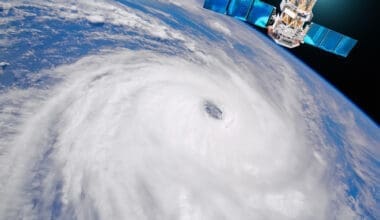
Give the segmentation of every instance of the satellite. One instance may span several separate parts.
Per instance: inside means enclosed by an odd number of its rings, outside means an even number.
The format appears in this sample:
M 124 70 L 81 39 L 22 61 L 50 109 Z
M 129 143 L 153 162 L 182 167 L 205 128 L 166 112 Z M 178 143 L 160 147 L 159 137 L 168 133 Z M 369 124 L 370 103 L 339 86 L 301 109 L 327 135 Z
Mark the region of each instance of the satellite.
M 228 15 L 248 23 L 268 30 L 268 35 L 278 44 L 288 48 L 293 48 L 299 46 L 304 43 L 323 50 L 346 58 L 357 42 L 356 40 L 311 21 L 313 17 L 312 10 L 317 0 L 282 0 L 280 6 L 281 12 L 277 13 L 275 7 L 260 0 L 205 0 L 204 4 L 204 8 L 220 13 Z

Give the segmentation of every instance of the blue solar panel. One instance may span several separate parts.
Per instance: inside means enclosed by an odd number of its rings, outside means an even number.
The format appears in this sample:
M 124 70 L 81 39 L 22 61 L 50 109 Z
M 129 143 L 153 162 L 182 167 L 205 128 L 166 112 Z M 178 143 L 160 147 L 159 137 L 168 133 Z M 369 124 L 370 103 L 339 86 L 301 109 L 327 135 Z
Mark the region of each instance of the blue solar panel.
M 321 49 L 341 56 L 346 57 L 353 48 L 357 42 L 357 41 L 349 37 L 339 33 L 317 24 L 312 23 L 309 30 L 304 39 L 304 43 L 308 44 Z
M 225 14 L 230 0 L 205 0 L 203 8 L 209 9 L 219 13 Z
M 255 0 L 251 10 L 248 16 L 247 17 L 247 21 L 252 24 L 256 25 L 263 28 L 266 28 L 269 20 L 272 14 L 275 10 L 275 7 L 266 3 L 262 2 L 259 0 Z
M 345 58 L 348 54 L 356 44 L 357 42 L 357 41 L 345 36 L 338 45 L 336 49 L 335 50 L 337 54 L 345 54 Z
M 245 21 L 247 16 L 248 15 L 253 4 L 253 0 L 231 0 L 227 10 L 227 14 L 234 17 Z
M 234 17 L 241 20 L 246 21 L 251 24 L 253 24 L 263 28 L 266 28 L 269 20 L 273 12 L 275 12 L 275 7 L 266 3 L 265 3 L 260 0 L 205 0 L 204 4 L 204 8 L 208 9 Z

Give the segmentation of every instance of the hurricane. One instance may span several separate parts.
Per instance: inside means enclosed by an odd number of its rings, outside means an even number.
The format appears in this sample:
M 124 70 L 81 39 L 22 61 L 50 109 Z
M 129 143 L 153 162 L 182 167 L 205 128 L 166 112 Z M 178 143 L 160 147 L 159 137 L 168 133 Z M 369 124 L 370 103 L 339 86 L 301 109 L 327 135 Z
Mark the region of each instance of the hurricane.
M 42 68 L 23 77 L 28 83 L 3 88 L 0 93 L 0 219 L 331 219 L 333 215 L 338 219 L 354 219 L 361 215 L 355 212 L 362 209 L 346 196 L 347 187 L 339 177 L 339 168 L 334 168 L 336 152 L 330 150 L 320 122 L 320 103 L 306 82 L 298 78 L 298 70 L 280 60 L 282 55 L 275 55 L 265 52 L 265 57 L 244 56 L 232 51 L 245 51 L 244 55 L 252 53 L 248 46 L 234 42 L 227 49 L 204 42 L 205 38 L 192 37 L 179 28 L 173 28 L 152 17 L 142 18 L 138 10 L 103 1 L 96 3 L 82 3 L 74 6 L 63 4 L 51 13 L 69 19 L 84 19 L 91 26 L 102 27 L 109 23 L 136 33 L 121 39 L 120 33 L 100 36 L 105 39 L 131 41 L 141 38 L 142 48 L 126 47 L 102 48 L 66 62 Z M 204 25 L 221 34 L 229 36 L 234 27 L 228 28 L 232 21 L 210 21 Z M 371 185 L 378 181 L 370 178 L 358 165 L 356 172 Z M 192 14 L 201 9 L 171 2 L 172 7 L 187 7 Z M 377 205 L 372 196 L 363 197 L 359 201 Z M 252 60 L 260 61 L 274 59 L 274 64 L 256 64 Z M 36 8 L 53 7 L 53 3 L 37 3 Z M 8 8 L 21 8 L 22 3 L 9 4 Z M 367 145 L 370 141 L 362 137 L 357 143 Z M 267 42 L 255 35 L 256 42 Z M 74 15 L 68 15 L 66 10 L 75 11 Z M 120 19 L 124 15 L 131 19 Z

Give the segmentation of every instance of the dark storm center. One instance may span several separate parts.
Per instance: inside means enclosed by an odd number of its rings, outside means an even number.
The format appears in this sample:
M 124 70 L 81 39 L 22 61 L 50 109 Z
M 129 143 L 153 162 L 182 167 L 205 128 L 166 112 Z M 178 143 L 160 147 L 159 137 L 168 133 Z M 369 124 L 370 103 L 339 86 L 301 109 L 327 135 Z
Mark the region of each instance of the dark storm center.
M 223 111 L 214 103 L 208 100 L 206 100 L 203 105 L 205 112 L 211 117 L 218 120 L 222 120 L 223 118 Z

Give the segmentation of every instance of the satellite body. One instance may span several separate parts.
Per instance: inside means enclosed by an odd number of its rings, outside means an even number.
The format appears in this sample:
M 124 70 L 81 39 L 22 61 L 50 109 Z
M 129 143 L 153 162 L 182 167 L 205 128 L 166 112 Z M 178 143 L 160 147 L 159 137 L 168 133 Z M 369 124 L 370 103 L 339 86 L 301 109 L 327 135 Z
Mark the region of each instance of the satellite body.
M 281 14 L 276 15 L 273 19 L 274 21 L 272 25 L 268 26 L 268 34 L 273 38 L 275 42 L 281 45 L 289 48 L 293 48 L 299 46 L 305 37 L 308 31 L 310 26 L 309 26 L 313 16 L 312 11 L 313 7 L 317 0 L 283 0 L 280 5 Z
M 312 22 L 313 14 L 312 9 L 318 0 L 282 0 L 280 7 L 280 13 L 276 13 L 276 7 L 273 6 L 259 0 L 206 0 L 204 4 L 204 8 L 234 17 L 245 22 L 264 28 L 268 29 L 268 34 L 276 43 L 285 47 L 292 48 L 296 47 L 303 43 L 310 45 L 331 53 L 341 56 L 346 57 L 355 45 L 357 41 L 351 38 L 322 26 Z

